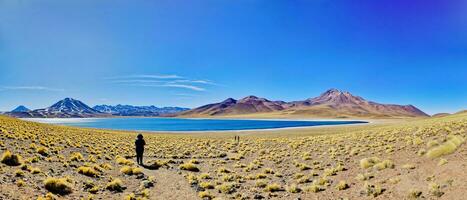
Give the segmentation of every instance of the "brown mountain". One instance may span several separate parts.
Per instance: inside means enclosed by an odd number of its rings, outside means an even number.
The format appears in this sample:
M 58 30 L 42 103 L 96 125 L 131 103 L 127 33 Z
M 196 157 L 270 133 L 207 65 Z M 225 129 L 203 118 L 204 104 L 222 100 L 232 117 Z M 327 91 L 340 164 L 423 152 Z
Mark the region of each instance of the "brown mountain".
M 434 114 L 430 117 L 443 117 L 451 115 L 450 113 L 437 113 L 435 114 Z
M 284 110 L 283 104 L 286 102 L 276 102 L 254 96 L 249 96 L 239 100 L 229 98 L 222 102 L 218 103 L 210 104 L 186 111 L 181 113 L 181 115 L 188 116 L 206 116 L 229 115 L 236 115 L 258 113 L 279 111 Z
M 348 92 L 344 92 L 336 89 L 330 89 L 319 96 L 301 101 L 286 102 L 282 101 L 271 101 L 267 99 L 253 96 L 249 96 L 239 100 L 230 98 L 222 102 L 207 105 L 184 112 L 178 116 L 204 117 L 221 116 L 233 116 L 246 115 L 254 117 L 255 115 L 263 117 L 267 116 L 280 117 L 322 117 L 339 118 L 360 117 L 381 118 L 404 117 L 427 117 L 428 115 L 414 106 L 410 105 L 381 104 L 366 100 L 359 96 L 355 96 Z

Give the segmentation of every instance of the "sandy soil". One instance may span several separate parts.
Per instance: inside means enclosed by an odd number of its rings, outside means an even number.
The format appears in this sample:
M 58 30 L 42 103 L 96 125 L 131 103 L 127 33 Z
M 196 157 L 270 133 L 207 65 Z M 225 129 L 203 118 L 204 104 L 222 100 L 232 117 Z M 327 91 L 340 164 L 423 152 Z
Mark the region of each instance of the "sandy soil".
M 467 133 L 467 113 L 439 118 L 392 120 L 355 126 L 313 127 L 315 128 L 257 131 L 192 133 L 144 133 L 147 142 L 144 167 L 138 167 L 134 162 L 133 141 L 137 133 L 131 132 L 76 128 L 48 125 L 0 117 L 0 146 L 3 162 L 7 150 L 22 157 L 22 162 L 16 166 L 0 163 L 0 199 L 34 199 L 47 196 L 60 199 L 203 199 L 298 199 L 467 199 L 464 193 L 467 189 L 467 149 L 464 143 Z M 71 188 L 71 194 L 61 194 L 46 188 L 44 181 L 49 178 L 67 178 L 66 184 Z M 106 186 L 115 179 L 121 179 L 123 190 L 111 192 Z M 432 150 L 451 142 L 445 155 L 430 157 Z M 362 161 L 374 157 L 379 158 L 367 168 L 362 167 Z M 80 166 L 94 169 L 95 175 L 79 173 Z M 136 174 L 124 174 L 125 168 L 140 169 Z M 233 140 L 233 136 L 240 136 L 239 142 Z M 341 181 L 345 181 L 344 187 L 338 187 Z M 83 158 L 74 159 L 78 152 Z M 314 192 L 313 187 L 321 189 Z M 91 184 L 96 190 L 90 190 Z

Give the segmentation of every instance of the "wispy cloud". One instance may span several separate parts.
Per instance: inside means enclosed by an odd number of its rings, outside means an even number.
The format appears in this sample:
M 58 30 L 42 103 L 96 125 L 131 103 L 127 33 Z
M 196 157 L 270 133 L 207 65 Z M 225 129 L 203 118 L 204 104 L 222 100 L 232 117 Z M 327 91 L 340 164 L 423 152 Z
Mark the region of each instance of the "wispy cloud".
M 213 85 L 218 85 L 218 84 L 211 82 L 213 81 L 205 80 L 194 80 L 184 79 L 181 79 L 177 80 L 170 81 L 173 83 L 191 83 L 196 84 Z
M 195 91 L 206 91 L 206 89 L 201 87 L 191 85 L 175 84 L 124 84 L 130 86 L 148 87 L 163 87 L 176 88 L 180 88 L 187 89 Z
M 116 83 L 166 83 L 166 81 L 156 80 L 145 80 L 135 79 L 132 79 L 128 80 L 113 80 L 109 82 Z
M 154 79 L 182 79 L 183 77 L 176 75 L 153 75 L 142 74 L 138 75 L 132 75 L 122 76 L 108 77 L 104 79 L 111 79 L 109 80 L 118 79 L 135 79 L 139 78 Z
M 176 88 L 180 88 L 195 91 L 206 91 L 205 86 L 210 85 L 218 85 L 210 80 L 192 79 L 186 78 L 182 76 L 176 75 L 149 75 L 131 75 L 110 77 L 104 78 L 112 83 L 122 84 L 126 85 L 144 87 L 161 87 Z
M 204 91 L 207 89 L 196 86 L 183 84 L 182 84 L 166 84 L 162 86 L 168 87 L 181 88 L 182 88 L 198 91 Z
M 47 87 L 41 86 L 0 86 L 0 91 L 11 90 L 31 90 L 48 91 L 53 91 L 60 92 L 64 91 L 64 89 L 54 88 Z

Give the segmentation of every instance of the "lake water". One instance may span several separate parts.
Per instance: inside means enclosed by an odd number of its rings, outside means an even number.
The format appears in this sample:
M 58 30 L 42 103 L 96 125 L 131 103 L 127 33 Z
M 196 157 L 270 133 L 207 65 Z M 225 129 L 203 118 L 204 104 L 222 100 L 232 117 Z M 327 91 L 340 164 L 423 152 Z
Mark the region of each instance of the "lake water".
M 293 120 L 254 120 L 232 119 L 190 119 L 168 118 L 96 118 L 74 119 L 40 119 L 37 118 L 33 119 L 24 119 L 26 120 L 38 122 L 80 127 L 122 130 L 145 131 L 214 131 L 237 130 L 247 130 L 266 129 L 281 128 L 304 127 L 311 126 L 334 125 L 352 124 L 361 123 L 367 123 L 362 121 L 315 121 Z

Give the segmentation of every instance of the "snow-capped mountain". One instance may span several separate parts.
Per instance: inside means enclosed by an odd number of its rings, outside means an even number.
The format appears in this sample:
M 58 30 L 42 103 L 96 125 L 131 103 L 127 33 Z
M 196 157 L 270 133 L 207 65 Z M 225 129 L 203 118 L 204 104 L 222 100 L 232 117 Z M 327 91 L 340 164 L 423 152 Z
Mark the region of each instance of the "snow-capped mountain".
M 174 107 L 165 107 L 159 108 L 155 106 L 143 106 L 121 105 L 112 106 L 110 105 L 98 105 L 93 108 L 78 100 L 71 98 L 66 98 L 61 100 L 49 107 L 32 111 L 22 108 L 18 109 L 25 111 L 11 112 L 4 113 L 4 114 L 15 117 L 26 118 L 75 118 L 98 117 L 125 116 L 167 116 L 176 113 L 188 110 L 188 108 Z
M 119 104 L 115 106 L 109 105 L 98 105 L 93 107 L 93 109 L 98 111 L 104 113 L 110 114 L 118 116 L 158 116 L 176 113 L 188 110 L 188 108 L 174 107 L 161 107 L 161 108 L 151 105 L 153 106 L 141 106 L 123 105 Z
M 87 105 L 80 101 L 72 98 L 66 98 L 58 102 L 47 108 L 42 109 L 38 109 L 31 112 L 35 117 L 94 117 L 99 116 L 104 114 L 100 112 L 93 109 Z
M 78 100 L 71 98 L 66 98 L 61 100 L 49 107 L 42 109 L 38 109 L 30 111 L 31 110 L 19 112 L 9 112 L 5 114 L 15 117 L 23 117 L 27 118 L 27 117 L 50 118 L 73 118 L 96 117 L 102 117 L 108 115 L 97 111 L 88 106 L 82 102 Z

